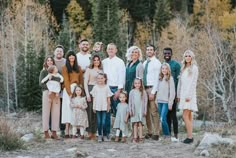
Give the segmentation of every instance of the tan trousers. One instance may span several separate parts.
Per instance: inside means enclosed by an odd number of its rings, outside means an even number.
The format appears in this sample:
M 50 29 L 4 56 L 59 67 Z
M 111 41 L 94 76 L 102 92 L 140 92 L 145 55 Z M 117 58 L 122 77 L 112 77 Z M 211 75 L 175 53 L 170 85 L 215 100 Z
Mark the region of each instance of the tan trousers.
M 148 134 L 159 135 L 160 126 L 159 124 L 160 120 L 159 119 L 159 115 L 155 101 L 155 99 L 150 101 L 148 98 L 147 113 L 146 118 L 146 122 L 148 130 Z M 152 88 L 147 88 L 146 91 L 148 96 L 150 96 L 148 95 L 152 93 L 151 92 Z
M 51 113 L 51 130 L 54 131 L 58 131 L 59 127 L 60 117 L 60 97 L 56 97 L 54 92 L 50 98 L 52 99 L 49 99 L 48 92 L 48 90 L 44 90 L 46 91 L 43 91 L 42 102 L 42 117 L 43 123 L 42 121 L 43 127 L 43 131 L 48 131 L 49 127 L 50 111 Z

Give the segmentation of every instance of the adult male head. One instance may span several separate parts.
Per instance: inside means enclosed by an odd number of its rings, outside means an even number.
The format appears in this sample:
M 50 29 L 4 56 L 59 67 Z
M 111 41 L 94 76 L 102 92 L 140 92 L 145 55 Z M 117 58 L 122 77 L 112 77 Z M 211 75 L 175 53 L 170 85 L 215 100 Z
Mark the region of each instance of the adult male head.
M 87 54 L 89 51 L 89 46 L 90 48 L 89 41 L 86 39 L 82 39 L 84 40 L 81 40 L 79 44 L 80 52 L 80 53 L 85 54 Z
M 166 62 L 167 62 L 171 60 L 172 54 L 172 49 L 168 47 L 166 49 L 165 47 L 163 51 L 164 59 Z
M 55 58 L 58 60 L 62 59 L 64 54 L 64 47 L 61 45 L 57 45 L 55 49 L 54 54 Z
M 155 56 L 156 50 L 155 46 L 150 44 L 146 46 L 146 54 L 148 58 L 150 58 L 154 56 Z
M 116 56 L 117 50 L 117 46 L 113 43 L 109 43 L 107 47 L 107 51 L 109 58 L 114 58 L 112 57 Z

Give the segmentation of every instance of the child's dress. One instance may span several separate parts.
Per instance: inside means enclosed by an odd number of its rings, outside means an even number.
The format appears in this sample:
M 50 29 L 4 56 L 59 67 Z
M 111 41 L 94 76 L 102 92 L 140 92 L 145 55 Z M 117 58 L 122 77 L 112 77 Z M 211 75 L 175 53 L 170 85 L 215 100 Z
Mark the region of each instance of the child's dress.
M 114 128 L 119 128 L 127 137 L 128 133 L 128 124 L 126 123 L 125 122 L 126 117 L 128 112 L 129 112 L 128 104 L 126 103 L 119 103 L 117 106 L 117 112 L 115 120 L 113 127 Z
M 142 122 L 142 124 L 145 124 L 146 122 L 144 113 L 145 115 L 147 111 L 147 95 L 145 91 L 144 91 L 142 96 L 141 97 L 141 92 L 139 90 L 135 89 L 134 89 L 130 91 L 129 98 L 129 110 L 131 114 L 132 112 L 133 116 L 131 116 L 131 121 L 132 123 L 137 122 Z
M 87 102 L 85 97 L 74 97 L 76 98 L 72 98 L 71 102 L 72 112 L 72 119 L 71 124 L 74 126 L 81 126 L 85 128 L 89 127 L 88 126 L 88 118 L 86 109 L 87 107 Z M 77 107 L 82 106 L 82 109 Z

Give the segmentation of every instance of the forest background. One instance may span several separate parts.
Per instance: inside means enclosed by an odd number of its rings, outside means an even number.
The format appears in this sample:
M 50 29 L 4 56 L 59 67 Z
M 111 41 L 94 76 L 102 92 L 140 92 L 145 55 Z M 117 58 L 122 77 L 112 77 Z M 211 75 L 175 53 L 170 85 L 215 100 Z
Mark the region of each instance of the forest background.
M 173 50 L 173 58 L 181 63 L 183 52 L 187 49 L 191 49 L 195 54 L 199 66 L 198 95 L 198 107 L 199 105 L 198 119 L 216 121 L 223 121 L 231 123 L 236 120 L 236 71 L 235 67 L 236 57 L 236 0 L 48 0 L 0 0 L 0 110 L 8 113 L 17 112 L 22 110 L 33 111 L 41 111 L 41 90 L 38 79 L 40 71 L 42 67 L 45 56 L 53 54 L 54 49 L 57 44 L 62 44 L 65 48 L 65 52 L 70 49 L 78 51 L 78 41 L 84 38 L 88 39 L 92 45 L 95 41 L 101 41 L 106 45 L 112 41 L 118 45 L 118 55 L 125 60 L 126 49 L 133 45 L 139 46 L 143 51 L 145 57 L 145 44 L 153 44 L 158 46 L 157 56 L 163 62 L 162 49 L 170 46 Z

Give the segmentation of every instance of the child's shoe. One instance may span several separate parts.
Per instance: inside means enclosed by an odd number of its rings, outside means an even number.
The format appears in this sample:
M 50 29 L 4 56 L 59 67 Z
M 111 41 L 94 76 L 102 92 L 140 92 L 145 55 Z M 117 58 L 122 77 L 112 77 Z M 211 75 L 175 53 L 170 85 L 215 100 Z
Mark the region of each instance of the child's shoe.
M 126 137 L 122 137 L 122 138 L 121 142 L 124 143 L 126 143 Z
M 119 136 L 116 136 L 115 138 L 115 142 L 118 142 L 119 140 Z
M 84 135 L 82 135 L 81 134 L 80 139 L 84 139 Z
M 98 142 L 101 143 L 102 141 L 102 136 L 100 134 L 98 137 Z
M 44 137 L 45 139 L 49 139 L 50 137 L 49 132 L 48 131 L 44 131 Z

